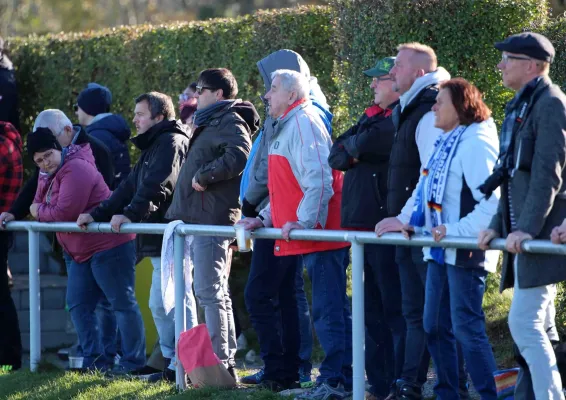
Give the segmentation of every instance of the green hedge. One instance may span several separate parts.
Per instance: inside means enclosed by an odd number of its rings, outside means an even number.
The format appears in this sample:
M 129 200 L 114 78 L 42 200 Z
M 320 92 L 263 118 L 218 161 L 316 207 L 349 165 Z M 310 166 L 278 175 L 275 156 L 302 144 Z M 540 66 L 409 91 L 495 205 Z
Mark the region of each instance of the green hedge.
M 352 118 L 357 117 L 372 98 L 368 89 L 369 81 L 361 72 L 373 64 L 377 58 L 396 54 L 396 46 L 400 43 L 418 41 L 429 45 L 436 50 L 440 65 L 447 69 L 453 77 L 460 76 L 472 81 L 484 92 L 487 102 L 492 108 L 497 120 L 501 120 L 504 104 L 511 94 L 502 87 L 500 73 L 495 69 L 501 55 L 493 46 L 494 42 L 504 39 L 508 35 L 544 25 L 548 16 L 547 2 L 543 0 L 337 0 L 332 0 L 335 25 L 335 43 L 337 54 L 335 76 L 346 95 L 340 97 L 341 110 Z
M 264 87 L 255 63 L 270 53 L 281 48 L 290 48 L 302 54 L 313 72 L 320 76 L 320 80 L 332 103 L 337 90 L 332 78 L 334 51 L 331 41 L 332 32 L 328 7 L 301 7 L 296 9 L 264 12 L 240 18 L 153 26 L 145 25 L 108 29 L 96 32 L 75 33 L 11 39 L 8 44 L 17 72 L 21 100 L 23 132 L 28 132 L 38 112 L 49 107 L 59 108 L 72 115 L 72 106 L 76 100 L 76 94 L 92 80 L 106 85 L 111 89 L 114 99 L 112 110 L 131 120 L 135 97 L 143 92 L 155 90 L 167 93 L 176 101 L 178 95 L 188 84 L 196 79 L 201 70 L 212 67 L 227 67 L 234 72 L 240 87 L 239 97 L 249 99 L 261 108 L 260 96 Z

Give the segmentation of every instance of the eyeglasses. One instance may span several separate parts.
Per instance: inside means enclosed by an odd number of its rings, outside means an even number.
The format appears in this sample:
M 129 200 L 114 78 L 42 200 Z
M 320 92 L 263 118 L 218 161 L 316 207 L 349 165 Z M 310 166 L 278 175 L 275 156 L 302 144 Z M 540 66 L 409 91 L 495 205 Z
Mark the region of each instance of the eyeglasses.
M 181 93 L 179 96 L 179 101 L 182 102 L 187 101 L 189 99 L 189 95 L 185 93 Z
M 502 57 L 501 61 L 503 64 L 507 64 L 509 61 L 510 60 L 532 60 L 531 58 L 527 57 L 522 57 L 514 56 L 507 54 L 503 54 Z
M 392 80 L 392 78 L 390 77 L 375 77 L 374 76 L 373 81 L 377 81 L 379 82 Z
M 34 161 L 38 166 L 42 165 L 45 161 L 50 160 L 53 155 L 53 150 L 49 151 L 48 150 L 42 158 L 40 158 L 34 159 Z
M 203 92 L 203 91 L 208 89 L 208 90 L 212 91 L 217 90 L 211 87 L 201 86 L 196 85 L 196 91 L 200 96 Z

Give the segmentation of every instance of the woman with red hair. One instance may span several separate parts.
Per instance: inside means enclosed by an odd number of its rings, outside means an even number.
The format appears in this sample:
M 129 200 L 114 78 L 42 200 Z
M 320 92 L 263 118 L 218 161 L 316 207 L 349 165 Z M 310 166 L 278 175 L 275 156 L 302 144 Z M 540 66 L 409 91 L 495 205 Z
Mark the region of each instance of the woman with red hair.
M 478 89 L 464 79 L 457 78 L 442 83 L 433 110 L 435 114 L 435 126 L 443 130 L 436 142 L 429 159 L 423 170 L 417 187 L 399 217 L 406 224 L 403 232 L 407 238 L 414 232 L 431 235 L 437 242 L 446 236 L 476 237 L 480 231 L 486 229 L 497 209 L 499 193 L 495 193 L 488 201 L 478 189 L 492 171 L 498 157 L 499 143 L 495 125 Z M 439 399 L 458 399 L 458 366 L 457 343 L 461 344 L 466 365 L 476 389 L 483 399 L 498 399 L 493 374 L 496 369 L 496 364 L 485 329 L 485 318 L 482 308 L 487 273 L 495 271 L 499 253 L 460 249 L 444 249 L 439 247 L 423 248 L 424 258 L 428 263 L 423 324 L 428 336 L 428 348 L 434 362 L 439 382 L 434 389 Z

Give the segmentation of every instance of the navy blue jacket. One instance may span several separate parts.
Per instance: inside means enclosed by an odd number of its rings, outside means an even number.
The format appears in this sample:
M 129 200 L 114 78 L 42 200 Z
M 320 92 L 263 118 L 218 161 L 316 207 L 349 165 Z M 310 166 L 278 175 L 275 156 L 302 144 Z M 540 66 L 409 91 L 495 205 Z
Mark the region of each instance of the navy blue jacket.
M 130 157 L 128 149 L 127 142 L 130 139 L 131 133 L 129 126 L 122 116 L 114 114 L 99 114 L 89 125 L 85 127 L 87 133 L 104 143 L 110 151 L 113 159 L 115 175 L 114 184 L 110 189 L 114 189 L 127 177 L 131 170 L 130 161 Z

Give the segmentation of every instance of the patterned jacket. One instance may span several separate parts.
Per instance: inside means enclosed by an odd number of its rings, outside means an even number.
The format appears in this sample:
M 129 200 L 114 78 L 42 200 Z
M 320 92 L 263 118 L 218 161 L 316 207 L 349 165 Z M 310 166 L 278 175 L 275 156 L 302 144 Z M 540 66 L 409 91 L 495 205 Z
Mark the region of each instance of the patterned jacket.
M 21 136 L 11 123 L 7 122 L 0 122 L 0 212 L 8 211 L 15 200 L 22 185 L 23 179 L 23 173 L 22 150 L 23 148 Z

